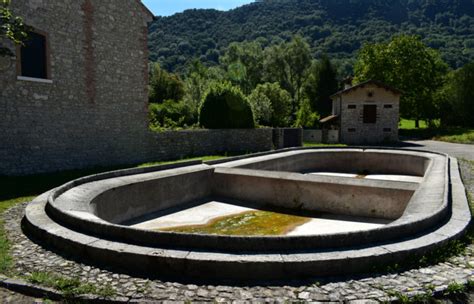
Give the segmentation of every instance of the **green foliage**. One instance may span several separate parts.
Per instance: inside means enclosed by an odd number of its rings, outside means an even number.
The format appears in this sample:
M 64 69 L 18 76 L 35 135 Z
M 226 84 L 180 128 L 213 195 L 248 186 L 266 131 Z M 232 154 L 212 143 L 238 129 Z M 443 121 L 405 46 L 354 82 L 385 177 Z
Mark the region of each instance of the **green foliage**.
M 220 84 L 215 84 L 211 86 L 205 96 L 200 109 L 199 118 L 199 124 L 203 127 L 211 129 L 247 128 L 254 128 L 255 126 L 253 113 L 247 99 L 239 88 L 233 86 L 228 82 Z
M 53 288 L 58 290 L 62 292 L 66 297 L 71 296 L 85 294 L 96 294 L 105 297 L 111 297 L 115 295 L 115 289 L 109 284 L 98 288 L 94 285 L 89 283 L 85 284 L 81 282 L 78 278 L 69 278 L 57 275 L 52 273 L 46 272 L 34 272 L 26 278 L 31 282 L 31 283 Z
M 261 45 L 257 40 L 252 42 L 231 43 L 220 60 L 221 64 L 227 67 L 228 77 L 233 84 L 240 86 L 244 93 L 248 94 L 259 84 L 263 82 L 264 74 L 263 50 Z
M 319 126 L 319 118 L 320 118 L 318 114 L 312 111 L 310 103 L 308 100 L 304 100 L 301 105 L 300 109 L 298 110 L 296 124 L 295 122 L 295 127 L 312 128 L 318 128 Z
M 166 70 L 162 69 L 158 63 L 154 63 L 152 67 L 151 75 L 150 80 L 150 103 L 162 103 L 167 100 L 172 100 L 177 101 L 181 100 L 184 96 L 185 92 L 184 83 L 178 75 L 168 73 Z
M 438 53 L 424 44 L 419 37 L 402 35 L 393 37 L 389 43 L 367 44 L 359 51 L 358 58 L 355 67 L 355 82 L 357 83 L 371 79 L 378 80 L 404 91 L 401 98 L 400 111 L 401 116 L 418 120 L 423 119 L 434 119 L 437 115 L 434 99 L 435 93 L 443 83 L 443 78 L 447 70 L 447 66 L 441 59 Z
M 463 284 L 455 282 L 451 282 L 444 293 L 446 295 L 458 295 L 464 293 L 466 290 L 466 286 Z
M 278 82 L 280 86 L 289 92 L 292 98 L 292 114 L 294 115 L 298 109 L 302 99 L 302 95 L 303 85 L 306 81 L 308 74 L 307 72 L 311 64 L 312 58 L 309 45 L 301 36 L 298 35 L 293 37 L 290 42 L 271 46 L 265 49 L 265 58 L 266 78 L 271 82 Z
M 473 88 L 474 80 L 474 60 L 460 69 L 448 75 L 445 86 L 439 91 L 437 95 L 441 110 L 440 112 L 441 120 L 443 125 L 457 126 L 474 127 L 474 120 L 473 116 L 474 110 L 474 92 Z
M 278 83 L 265 83 L 257 86 L 249 97 L 249 101 L 254 111 L 256 121 L 262 125 L 276 127 L 283 127 L 288 126 L 291 112 L 291 97 L 287 91 L 281 88 Z
M 173 129 L 186 128 L 196 123 L 197 119 L 190 106 L 183 101 L 176 102 L 172 100 L 167 100 L 160 104 L 155 104 L 151 103 L 149 106 L 150 124 L 150 128 L 155 131 L 160 131 L 166 129 Z
M 152 60 L 160 62 L 167 70 L 183 72 L 190 61 L 197 57 L 207 66 L 216 65 L 228 46 L 233 42 L 252 41 L 259 39 L 263 47 L 289 40 L 293 34 L 299 34 L 307 39 L 311 48 L 311 52 L 316 58 L 326 53 L 338 67 L 341 75 L 349 75 L 357 51 L 363 43 L 375 43 L 388 40 L 393 35 L 401 34 L 420 35 L 424 43 L 440 52 L 444 61 L 448 62 L 452 68 L 458 68 L 474 60 L 474 32 L 474 3 L 470 0 L 451 1 L 441 0 L 421 0 L 417 1 L 397 0 L 389 1 L 367 0 L 277 0 L 263 0 L 226 12 L 211 10 L 188 10 L 183 13 L 167 17 L 159 17 L 151 24 L 149 37 Z
M 0 3 L 0 56 L 14 56 L 14 55 L 9 48 L 3 46 L 3 43 L 9 40 L 15 44 L 22 44 L 28 37 L 28 32 L 31 28 L 24 24 L 22 18 L 13 15 L 13 14 L 9 8 L 10 0 L 1 0 Z
M 317 113 L 322 117 L 330 115 L 332 111 L 332 102 L 330 96 L 338 91 L 339 86 L 337 78 L 337 72 L 328 57 L 324 55 L 321 60 L 312 64 L 307 81 L 304 88 L 306 96 L 309 100 L 313 111 Z

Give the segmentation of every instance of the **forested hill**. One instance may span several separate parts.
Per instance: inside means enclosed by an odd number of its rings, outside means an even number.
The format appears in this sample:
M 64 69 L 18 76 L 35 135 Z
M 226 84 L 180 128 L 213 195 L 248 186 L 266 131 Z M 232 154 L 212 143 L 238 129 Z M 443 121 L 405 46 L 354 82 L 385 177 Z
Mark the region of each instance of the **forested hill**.
M 168 17 L 159 17 L 150 27 L 149 42 L 151 60 L 160 62 L 163 67 L 171 71 L 183 71 L 188 62 L 194 58 L 199 58 L 208 65 L 218 62 L 219 56 L 230 42 L 259 39 L 264 46 L 287 39 L 298 32 L 308 40 L 316 57 L 326 52 L 344 70 L 349 70 L 357 51 L 364 42 L 379 42 L 387 40 L 396 33 L 419 34 L 426 44 L 440 51 L 445 61 L 454 68 L 474 60 L 474 0 L 263 0 L 226 12 L 211 10 L 190 10 Z

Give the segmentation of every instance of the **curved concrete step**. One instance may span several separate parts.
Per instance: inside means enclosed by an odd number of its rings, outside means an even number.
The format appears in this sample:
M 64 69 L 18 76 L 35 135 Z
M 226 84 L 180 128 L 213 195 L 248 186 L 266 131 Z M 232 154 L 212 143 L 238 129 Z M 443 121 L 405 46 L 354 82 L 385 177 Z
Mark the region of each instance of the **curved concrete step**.
M 226 253 L 211 251 L 198 251 L 163 249 L 109 241 L 79 232 L 60 225 L 51 219 L 45 211 L 48 193 L 40 196 L 27 207 L 23 225 L 24 231 L 38 240 L 63 252 L 81 257 L 94 262 L 103 264 L 134 273 L 139 272 L 144 274 L 176 277 L 180 278 L 187 277 L 191 278 L 247 280 L 267 280 L 341 275 L 365 272 L 370 272 L 374 265 L 399 262 L 409 257 L 420 255 L 462 235 L 468 227 L 471 217 L 464 187 L 460 177 L 456 159 L 451 159 L 450 170 L 451 168 L 450 198 L 452 211 L 448 221 L 440 227 L 425 234 L 383 245 L 375 244 L 361 248 L 343 248 L 333 251 L 327 250 L 301 251 L 273 253 L 258 252 Z

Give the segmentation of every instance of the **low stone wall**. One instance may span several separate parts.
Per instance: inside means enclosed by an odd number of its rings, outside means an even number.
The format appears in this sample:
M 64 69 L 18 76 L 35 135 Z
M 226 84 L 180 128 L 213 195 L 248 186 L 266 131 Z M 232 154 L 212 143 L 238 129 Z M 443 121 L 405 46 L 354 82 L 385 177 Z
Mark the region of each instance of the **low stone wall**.
M 236 152 L 256 152 L 272 150 L 273 146 L 272 128 L 263 128 L 261 129 L 229 129 L 207 130 L 196 130 L 176 131 L 157 133 L 151 133 L 150 145 L 148 151 L 148 158 L 151 160 L 160 160 L 177 159 L 190 156 L 211 155 Z
M 0 147 L 0 171 L 0 175 L 10 176 L 27 175 L 95 167 L 104 167 L 143 163 L 144 162 L 177 159 L 192 156 L 212 155 L 236 152 L 256 152 L 273 150 L 272 128 L 263 128 L 261 129 L 193 130 L 154 133 L 150 131 L 114 133 L 115 137 L 109 137 L 98 128 L 95 140 L 91 135 L 84 136 L 88 144 L 80 145 L 81 141 L 77 140 L 78 144 L 71 144 L 72 139 L 67 141 L 58 140 L 49 144 L 44 143 L 47 139 L 42 138 L 43 134 L 37 137 L 38 146 L 28 145 L 12 145 Z M 94 140 L 95 144 L 89 143 Z M 91 144 L 95 149 L 90 148 Z

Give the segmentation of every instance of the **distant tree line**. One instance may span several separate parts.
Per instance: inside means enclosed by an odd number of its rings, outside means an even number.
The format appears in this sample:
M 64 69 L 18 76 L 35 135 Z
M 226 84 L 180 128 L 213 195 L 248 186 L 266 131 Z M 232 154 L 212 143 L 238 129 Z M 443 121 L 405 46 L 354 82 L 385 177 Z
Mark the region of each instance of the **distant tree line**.
M 424 44 L 439 51 L 442 59 L 453 69 L 457 69 L 474 60 L 474 2 L 470 0 L 270 0 L 263 0 L 226 12 L 211 10 L 190 10 L 168 17 L 158 17 L 150 27 L 149 36 L 150 59 L 158 62 L 167 70 L 184 74 L 190 63 L 197 57 L 204 66 L 218 65 L 232 42 L 257 41 L 264 47 L 290 41 L 295 34 L 306 38 L 313 58 L 320 58 L 326 53 L 338 68 L 340 74 L 350 74 L 357 57 L 358 50 L 366 43 L 380 43 L 388 40 L 395 35 L 418 35 Z
M 319 119 L 331 113 L 331 95 L 340 89 L 340 81 L 344 76 L 330 58 L 324 54 L 316 58 L 312 55 L 309 42 L 297 34 L 289 42 L 281 42 L 265 46 L 260 40 L 231 43 L 221 57 L 218 65 L 207 67 L 197 58 L 189 64 L 184 75 L 168 72 L 157 63 L 153 64 L 150 73 L 150 112 L 152 129 L 159 130 L 199 127 L 220 128 L 238 128 L 259 126 L 278 127 L 292 126 L 310 128 L 319 127 Z M 473 126 L 474 121 L 471 116 L 474 100 L 471 86 L 474 81 L 474 62 L 456 70 L 451 69 L 438 52 L 424 44 L 420 36 L 396 35 L 386 42 L 364 44 L 358 52 L 354 67 L 355 84 L 371 79 L 378 80 L 400 89 L 403 93 L 401 101 L 401 117 L 432 122 L 439 121 L 446 126 Z
M 258 41 L 237 43 L 230 44 L 220 61 L 219 65 L 208 68 L 197 59 L 190 64 L 187 72 L 183 77 L 165 70 L 157 63 L 153 64 L 150 77 L 151 122 L 154 129 L 184 128 L 204 126 L 199 120 L 202 108 L 211 94 L 215 100 L 218 92 L 230 96 L 239 96 L 250 106 L 252 119 L 258 126 L 281 127 L 295 126 L 308 127 L 318 127 L 320 115 L 329 115 L 331 107 L 330 97 L 338 88 L 337 72 L 328 57 L 324 56 L 318 60 L 313 58 L 307 41 L 300 36 L 295 36 L 292 40 L 265 47 Z M 218 115 L 214 114 L 214 119 L 219 120 Z

